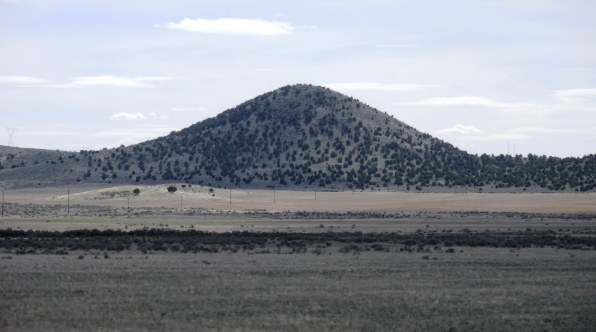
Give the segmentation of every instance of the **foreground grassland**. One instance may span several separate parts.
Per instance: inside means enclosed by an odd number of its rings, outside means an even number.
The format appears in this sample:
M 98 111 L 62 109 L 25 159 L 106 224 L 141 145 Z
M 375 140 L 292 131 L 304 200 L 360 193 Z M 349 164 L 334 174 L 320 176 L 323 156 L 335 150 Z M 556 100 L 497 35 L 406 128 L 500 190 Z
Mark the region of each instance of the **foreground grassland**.
M 517 250 L 498 248 L 459 248 L 456 253 L 420 253 L 368 252 L 345 254 L 285 254 L 210 253 L 190 254 L 160 253 L 147 255 L 127 252 L 92 255 L 11 255 L 0 260 L 0 329 L 8 331 L 42 330 L 49 331 L 82 330 L 327 330 L 510 331 L 532 330 L 591 331 L 596 323 L 596 252 L 585 251 L 530 248 Z
M 211 330 L 292 331 L 371 331 L 594 331 L 596 322 L 596 216 L 589 214 L 488 212 L 325 212 L 217 211 L 192 208 L 73 206 L 70 216 L 54 213 L 62 206 L 10 203 L 5 206 L 5 217 L 0 219 L 0 331 Z

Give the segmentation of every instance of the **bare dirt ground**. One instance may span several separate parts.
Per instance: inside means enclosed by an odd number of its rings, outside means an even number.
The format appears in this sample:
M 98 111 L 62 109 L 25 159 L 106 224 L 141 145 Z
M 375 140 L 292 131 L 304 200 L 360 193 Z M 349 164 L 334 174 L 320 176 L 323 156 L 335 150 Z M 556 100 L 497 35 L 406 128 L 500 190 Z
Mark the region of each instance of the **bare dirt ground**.
M 441 193 L 365 192 L 325 192 L 303 191 L 219 189 L 215 188 L 211 193 L 210 188 L 197 186 L 183 188 L 179 184 L 177 193 L 167 193 L 167 185 L 147 186 L 125 186 L 107 187 L 103 185 L 81 185 L 70 187 L 70 195 L 67 194 L 68 187 L 59 187 L 11 190 L 5 193 L 5 201 L 23 204 L 31 203 L 36 204 L 72 204 L 139 208 L 144 207 L 191 208 L 223 211 L 227 210 L 236 211 L 337 211 L 400 212 L 442 212 L 465 211 L 550 213 L 578 213 L 596 214 L 596 193 Z M 135 187 L 142 191 L 138 196 L 130 194 Z

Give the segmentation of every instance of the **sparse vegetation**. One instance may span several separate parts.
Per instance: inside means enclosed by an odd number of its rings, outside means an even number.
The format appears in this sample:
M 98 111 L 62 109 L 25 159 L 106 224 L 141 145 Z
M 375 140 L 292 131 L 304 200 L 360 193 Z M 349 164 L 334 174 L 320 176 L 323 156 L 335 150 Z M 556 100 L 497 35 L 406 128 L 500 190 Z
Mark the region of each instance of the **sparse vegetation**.
M 594 324 L 593 306 L 596 241 L 593 214 L 453 212 L 316 212 L 217 211 L 202 209 L 149 208 L 124 208 L 72 205 L 71 217 L 53 215 L 64 206 L 8 203 L 0 229 L 0 291 L 3 295 L 0 307 L 0 329 L 12 330 L 129 329 L 162 330 L 222 329 L 227 330 L 355 330 L 473 330 L 589 330 Z M 102 191 L 115 202 L 123 202 L 120 190 Z M 221 320 L 222 311 L 232 318 Z M 154 190 L 168 196 L 163 187 Z
M 594 325 L 594 251 L 570 251 L 547 249 L 466 248 L 465 254 L 432 252 L 397 253 L 373 250 L 328 255 L 322 245 L 319 252 L 296 254 L 238 254 L 203 252 L 188 255 L 175 252 L 113 253 L 102 259 L 101 250 L 65 255 L 10 255 L 13 259 L 0 259 L 0 292 L 3 296 L 0 308 L 0 322 L 5 330 L 137 330 L 192 330 L 198 327 L 207 330 L 373 330 L 469 331 L 591 330 Z
M 471 155 L 399 121 L 354 99 L 324 88 L 306 85 L 296 85 L 285 87 L 259 96 L 217 116 L 161 138 L 135 145 L 108 150 L 73 153 L 4 148 L 0 152 L 0 181 L 31 183 L 35 181 L 76 182 L 151 183 L 181 182 L 224 187 L 260 187 L 348 189 L 394 189 L 416 191 L 426 190 L 441 191 L 459 190 L 478 192 L 501 190 L 520 191 L 594 191 L 596 187 L 596 156 L 591 155 L 580 158 L 560 158 L 541 156 Z
M 179 231 L 160 229 L 148 229 L 125 231 L 110 230 L 105 232 L 94 229 L 62 232 L 34 231 L 0 230 L 0 247 L 10 253 L 18 254 L 29 253 L 52 253 L 56 250 L 67 251 L 114 251 L 118 252 L 135 248 L 143 253 L 160 251 L 188 253 L 228 251 L 232 253 L 239 252 L 259 253 L 272 250 L 279 254 L 312 252 L 324 244 L 325 252 L 330 254 L 334 251 L 332 245 L 339 248 L 336 252 L 348 253 L 365 251 L 408 252 L 443 252 L 443 248 L 462 247 L 518 248 L 547 247 L 572 250 L 596 250 L 596 236 L 575 236 L 566 232 L 559 233 L 553 230 L 540 231 L 529 229 L 525 231 L 507 232 L 482 232 L 466 230 L 455 232 L 422 231 L 411 233 L 367 233 L 357 232 L 292 233 L 278 232 L 250 232 L 208 233 L 195 230 Z

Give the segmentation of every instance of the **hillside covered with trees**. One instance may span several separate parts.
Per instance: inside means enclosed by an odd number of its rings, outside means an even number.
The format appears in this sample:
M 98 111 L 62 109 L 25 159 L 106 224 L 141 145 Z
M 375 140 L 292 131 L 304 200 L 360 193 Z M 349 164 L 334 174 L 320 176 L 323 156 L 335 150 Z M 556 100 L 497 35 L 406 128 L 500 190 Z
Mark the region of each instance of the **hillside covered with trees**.
M 76 182 L 153 183 L 181 182 L 226 187 L 269 187 L 294 189 L 317 188 L 324 190 L 384 189 L 391 190 L 498 190 L 593 191 L 596 187 L 596 155 L 579 158 L 561 158 L 538 156 L 473 155 L 411 127 L 357 100 L 322 87 L 307 85 L 291 85 L 266 93 L 218 115 L 161 138 L 126 147 L 73 153 L 0 147 L 0 181 L 7 186 L 43 185 Z

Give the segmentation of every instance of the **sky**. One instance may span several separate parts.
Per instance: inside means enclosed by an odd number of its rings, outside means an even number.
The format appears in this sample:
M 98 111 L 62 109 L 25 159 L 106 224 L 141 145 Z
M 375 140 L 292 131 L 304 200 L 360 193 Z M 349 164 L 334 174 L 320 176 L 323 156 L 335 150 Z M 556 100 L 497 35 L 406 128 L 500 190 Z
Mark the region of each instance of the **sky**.
M 5 128 L 15 128 L 12 138 L 13 146 L 74 151 L 133 144 L 163 136 L 220 113 L 258 95 L 289 84 L 306 83 L 325 86 L 354 97 L 418 129 L 474 154 L 529 154 L 578 157 L 596 152 L 596 0 L 499 0 L 388 1 L 378 0 L 227 1 L 132 0 L 124 1 L 0 0 L 0 145 L 9 144 L 11 135 Z

